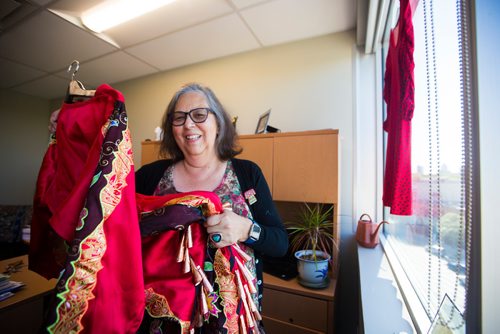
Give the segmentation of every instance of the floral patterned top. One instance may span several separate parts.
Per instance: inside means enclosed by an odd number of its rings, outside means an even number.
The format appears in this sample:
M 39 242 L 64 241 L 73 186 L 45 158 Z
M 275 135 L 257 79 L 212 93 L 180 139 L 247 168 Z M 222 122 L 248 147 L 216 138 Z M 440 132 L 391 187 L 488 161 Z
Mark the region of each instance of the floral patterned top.
M 219 196 L 222 203 L 231 203 L 232 210 L 239 215 L 252 219 L 252 215 L 242 194 L 241 188 L 232 164 L 230 160 L 227 163 L 225 172 L 221 183 L 212 191 Z M 160 196 L 165 194 L 178 193 L 178 192 L 175 188 L 173 181 L 173 172 L 176 164 L 173 164 L 167 168 L 156 189 L 154 195 Z

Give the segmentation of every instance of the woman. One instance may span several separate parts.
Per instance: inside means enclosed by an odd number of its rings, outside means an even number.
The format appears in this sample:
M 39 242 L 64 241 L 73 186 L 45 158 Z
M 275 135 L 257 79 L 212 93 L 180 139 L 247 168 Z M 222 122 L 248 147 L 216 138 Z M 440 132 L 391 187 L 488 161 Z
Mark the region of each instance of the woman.
M 238 243 L 253 259 L 247 267 L 257 275 L 258 292 L 254 298 L 260 310 L 263 289 L 262 282 L 262 255 L 279 257 L 286 253 L 288 245 L 287 234 L 272 200 L 268 186 L 260 169 L 254 162 L 233 158 L 240 152 L 236 147 L 236 133 L 228 115 L 215 95 L 209 88 L 194 83 L 182 87 L 173 97 L 168 106 L 162 122 L 164 136 L 161 143 L 161 151 L 172 158 L 168 160 L 160 160 L 142 167 L 136 174 L 136 188 L 138 193 L 157 196 L 195 191 L 208 191 L 216 193 L 224 205 L 231 208 L 207 218 L 204 224 L 211 240 L 208 252 L 214 253 L 217 249 Z M 203 325 L 209 331 L 224 332 L 226 312 L 222 310 Z M 173 324 L 159 324 L 158 319 L 150 318 L 146 311 L 143 329 L 156 326 L 155 330 L 164 330 Z M 219 300 L 219 308 L 223 308 L 224 302 Z M 220 288 L 216 282 L 215 291 Z

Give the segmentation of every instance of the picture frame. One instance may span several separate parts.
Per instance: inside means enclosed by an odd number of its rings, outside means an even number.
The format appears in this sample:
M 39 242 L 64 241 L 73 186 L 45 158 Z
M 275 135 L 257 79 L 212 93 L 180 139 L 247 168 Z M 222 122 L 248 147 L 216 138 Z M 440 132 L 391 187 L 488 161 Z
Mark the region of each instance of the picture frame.
M 268 124 L 269 119 L 271 111 L 271 109 L 269 109 L 269 110 L 262 114 L 259 118 L 255 132 L 255 134 L 266 133 L 266 131 Z

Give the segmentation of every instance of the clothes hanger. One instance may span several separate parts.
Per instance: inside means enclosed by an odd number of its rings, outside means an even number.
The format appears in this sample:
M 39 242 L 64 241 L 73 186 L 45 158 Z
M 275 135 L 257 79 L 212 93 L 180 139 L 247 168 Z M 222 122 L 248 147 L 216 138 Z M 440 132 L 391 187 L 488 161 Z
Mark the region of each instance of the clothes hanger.
M 79 61 L 75 60 L 69 65 L 67 72 L 71 72 L 71 80 L 68 87 L 64 103 L 70 103 L 87 100 L 95 95 L 95 90 L 87 90 L 84 86 L 80 81 L 75 79 L 75 76 L 79 69 Z

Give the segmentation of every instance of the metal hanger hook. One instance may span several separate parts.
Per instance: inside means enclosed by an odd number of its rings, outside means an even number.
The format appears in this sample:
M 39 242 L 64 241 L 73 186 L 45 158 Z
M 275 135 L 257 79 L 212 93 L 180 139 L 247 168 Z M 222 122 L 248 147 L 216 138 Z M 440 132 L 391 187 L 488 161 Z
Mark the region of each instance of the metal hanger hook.
M 79 69 L 79 62 L 78 60 L 74 60 L 69 66 L 67 70 L 68 73 L 72 72 L 71 75 L 71 80 L 74 80 L 74 78 Z

